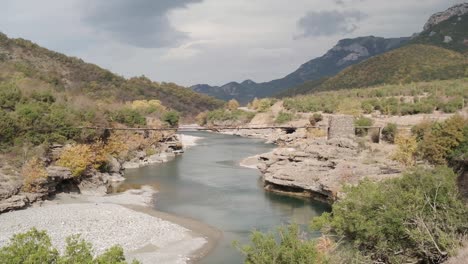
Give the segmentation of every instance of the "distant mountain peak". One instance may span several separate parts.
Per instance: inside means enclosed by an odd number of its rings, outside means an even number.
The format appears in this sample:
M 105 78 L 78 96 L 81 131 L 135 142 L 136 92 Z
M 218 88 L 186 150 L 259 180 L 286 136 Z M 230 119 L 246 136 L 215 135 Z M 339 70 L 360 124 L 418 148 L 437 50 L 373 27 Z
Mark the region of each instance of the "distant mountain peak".
M 243 85 L 252 85 L 257 83 L 249 79 L 246 80 L 241 83 Z
M 348 66 L 353 65 L 371 57 L 399 47 L 406 43 L 411 38 L 386 38 L 371 36 L 364 36 L 366 37 L 350 38 L 341 40 L 331 49 L 326 54 L 321 57 L 313 59 L 301 65 L 297 70 L 283 78 L 277 79 L 269 82 L 257 83 L 251 80 L 246 80 L 241 83 L 231 82 L 220 87 L 212 86 L 214 87 L 197 85 L 190 87 L 195 91 L 203 93 L 225 100 L 236 99 L 243 105 L 257 97 L 259 98 L 272 96 L 287 89 L 307 82 L 321 79 L 325 77 L 334 75 Z
M 450 8 L 445 11 L 436 13 L 430 17 L 426 24 L 424 26 L 424 31 L 425 31 L 439 24 L 456 16 L 462 16 L 466 14 L 468 14 L 468 3 L 463 3 L 454 6 Z

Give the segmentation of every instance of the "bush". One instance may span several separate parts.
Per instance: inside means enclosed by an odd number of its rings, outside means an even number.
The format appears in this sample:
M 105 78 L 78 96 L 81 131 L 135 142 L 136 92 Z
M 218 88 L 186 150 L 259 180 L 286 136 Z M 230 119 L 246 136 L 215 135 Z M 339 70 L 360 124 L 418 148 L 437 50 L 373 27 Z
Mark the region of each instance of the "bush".
M 264 98 L 259 100 L 256 98 L 252 101 L 252 105 L 251 103 L 253 109 L 259 112 L 266 112 L 270 109 L 272 105 L 276 103 L 277 100 L 269 98 Z
M 20 102 L 22 95 L 21 93 L 15 86 L 7 84 L 3 84 L 5 85 L 0 85 L 0 109 L 11 110 L 11 111 L 15 110 L 15 108 L 16 104 Z
M 27 162 L 23 167 L 21 173 L 24 178 L 24 181 L 23 190 L 27 192 L 32 192 L 36 191 L 36 185 L 38 180 L 44 179 L 48 177 L 48 174 L 45 168 L 45 166 L 43 162 L 38 159 L 40 158 L 35 157 Z
M 432 170 L 420 169 L 404 174 L 402 178 L 390 180 L 378 183 L 367 181 L 361 182 L 358 186 L 346 188 L 345 198 L 333 204 L 332 213 L 325 213 L 320 217 L 313 220 L 312 226 L 316 229 L 320 229 L 327 234 L 335 235 L 372 258 L 376 261 L 387 263 L 440 263 L 449 255 L 454 253 L 461 244 L 464 235 L 468 230 L 468 208 L 459 198 L 456 183 L 456 176 L 450 168 L 440 167 Z
M 395 144 L 397 145 L 397 149 L 396 150 L 392 157 L 395 160 L 406 166 L 411 166 L 415 164 L 415 157 L 418 147 L 418 145 L 415 137 L 411 136 L 399 135 L 397 135 L 395 139 Z
M 245 263 L 248 264 L 298 264 L 305 263 L 309 264 L 318 263 L 323 263 L 324 257 L 317 251 L 315 243 L 310 240 L 301 240 L 299 237 L 299 228 L 295 224 L 290 226 L 281 228 L 278 229 L 278 235 L 271 233 L 266 234 L 256 231 L 251 236 L 251 245 L 239 246 L 235 243 L 236 247 L 246 256 Z M 275 238 L 279 236 L 279 241 Z
M 323 118 L 322 114 L 318 113 L 314 113 L 309 119 L 309 123 L 313 126 L 314 126 L 319 122 L 323 120 Z
M 13 141 L 17 135 L 17 124 L 16 120 L 11 117 L 8 113 L 0 109 L 0 146 L 5 145 L 10 145 L 14 142 Z
M 4 263 L 14 264 L 37 263 L 57 263 L 59 256 L 58 250 L 52 247 L 51 240 L 45 231 L 39 231 L 33 228 L 29 232 L 14 235 L 8 244 L 0 249 L 0 260 Z
M 458 115 L 452 117 L 441 123 L 433 123 L 431 127 L 421 132 L 422 134 L 422 138 L 419 143 L 419 149 L 423 159 L 432 164 L 446 164 L 450 156 L 459 146 L 463 144 L 466 139 L 465 132 L 468 128 L 468 120 Z
M 395 143 L 395 138 L 398 132 L 397 125 L 393 123 L 388 123 L 382 130 L 382 139 L 390 143 Z
M 239 102 L 237 100 L 233 99 L 232 99 L 228 101 L 227 106 L 226 104 L 227 109 L 232 111 L 237 110 L 240 106 Z
M 79 235 L 76 235 L 66 238 L 66 247 L 64 255 L 60 256 L 59 251 L 52 246 L 50 238 L 45 231 L 39 231 L 34 228 L 27 232 L 14 235 L 8 244 L 0 249 L 0 259 L 2 263 L 15 264 L 51 263 L 64 264 L 127 264 L 121 246 L 114 246 L 110 248 L 103 254 L 93 257 L 93 248 L 91 244 L 81 239 Z M 139 262 L 135 260 L 131 264 L 138 264 Z
M 59 160 L 58 158 L 57 164 L 64 167 L 69 168 L 74 176 L 76 177 L 80 176 L 88 169 L 93 165 L 94 158 L 93 157 L 94 155 L 91 146 L 84 144 L 79 144 L 71 146 L 65 148 L 60 155 Z
M 139 126 L 143 126 L 146 124 L 146 120 L 144 116 L 137 110 L 129 108 L 122 108 L 124 109 L 117 110 L 113 113 L 111 115 L 112 121 L 115 121 L 126 125 L 131 127 L 141 125 Z
M 356 127 L 367 127 L 372 126 L 374 122 L 372 119 L 364 117 L 360 117 L 356 119 L 354 123 Z M 368 129 L 366 128 L 356 128 L 356 135 L 360 136 L 364 136 L 367 135 Z
M 283 124 L 292 121 L 295 117 L 295 115 L 291 113 L 281 111 L 277 114 L 279 115 L 276 117 L 275 123 L 279 124 Z
M 163 116 L 163 121 L 170 125 L 171 127 L 175 127 L 178 125 L 180 117 L 179 113 L 175 111 L 167 111 Z

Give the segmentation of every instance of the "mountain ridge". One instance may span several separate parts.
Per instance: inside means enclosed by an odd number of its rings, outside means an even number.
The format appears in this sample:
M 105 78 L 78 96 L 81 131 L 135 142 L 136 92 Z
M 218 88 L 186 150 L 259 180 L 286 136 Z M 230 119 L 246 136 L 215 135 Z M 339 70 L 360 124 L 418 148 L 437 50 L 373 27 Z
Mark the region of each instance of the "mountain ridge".
M 411 39 L 409 37 L 395 38 L 386 38 L 370 36 L 365 37 L 349 38 L 340 40 L 335 46 L 322 56 L 313 59 L 303 64 L 295 71 L 282 78 L 273 80 L 268 82 L 256 83 L 250 80 L 246 80 L 240 83 L 236 82 L 231 82 L 221 86 L 210 86 L 206 84 L 195 85 L 190 88 L 197 92 L 207 94 L 223 100 L 235 99 L 244 104 L 250 101 L 256 97 L 268 97 L 295 86 L 309 81 L 318 80 L 325 77 L 334 75 L 349 66 L 353 65 L 373 56 L 395 49 L 403 45 Z

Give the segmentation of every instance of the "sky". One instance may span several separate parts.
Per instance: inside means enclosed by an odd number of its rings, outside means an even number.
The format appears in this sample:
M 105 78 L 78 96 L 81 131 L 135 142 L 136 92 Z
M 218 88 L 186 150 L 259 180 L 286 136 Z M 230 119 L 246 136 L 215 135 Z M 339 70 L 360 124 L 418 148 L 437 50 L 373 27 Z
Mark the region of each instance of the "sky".
M 49 49 L 80 58 L 127 77 L 144 75 L 155 81 L 173 82 L 186 86 L 197 84 L 221 85 L 231 81 L 241 81 L 249 79 L 259 82 L 280 78 L 292 72 L 309 60 L 322 55 L 341 39 L 372 35 L 384 37 L 397 37 L 408 36 L 421 31 L 424 24 L 433 13 L 445 10 L 455 4 L 465 2 L 457 0 L 223 0 L 9 0 L 3 0 L 0 12 L 0 31 L 11 37 L 28 39 Z

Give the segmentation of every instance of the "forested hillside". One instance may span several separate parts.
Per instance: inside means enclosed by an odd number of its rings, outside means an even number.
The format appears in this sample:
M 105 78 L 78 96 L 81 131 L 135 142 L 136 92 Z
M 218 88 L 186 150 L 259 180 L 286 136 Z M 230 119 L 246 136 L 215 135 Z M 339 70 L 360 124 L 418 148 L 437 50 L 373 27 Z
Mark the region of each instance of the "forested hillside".
M 49 86 L 55 91 L 67 92 L 71 96 L 77 95 L 86 96 L 92 99 L 99 99 L 109 103 L 122 102 L 143 99 L 156 99 L 161 101 L 163 105 L 187 115 L 192 115 L 202 111 L 220 107 L 223 103 L 211 97 L 195 93 L 190 90 L 172 83 L 161 83 L 153 82 L 144 77 L 133 78 L 128 80 L 109 71 L 92 64 L 86 63 L 80 59 L 68 56 L 42 48 L 36 44 L 24 39 L 11 39 L 0 33 L 0 81 L 10 80 L 15 76 L 22 76 L 29 79 L 29 84 L 22 83 L 26 86 L 30 85 L 30 89 L 35 89 L 38 84 Z

